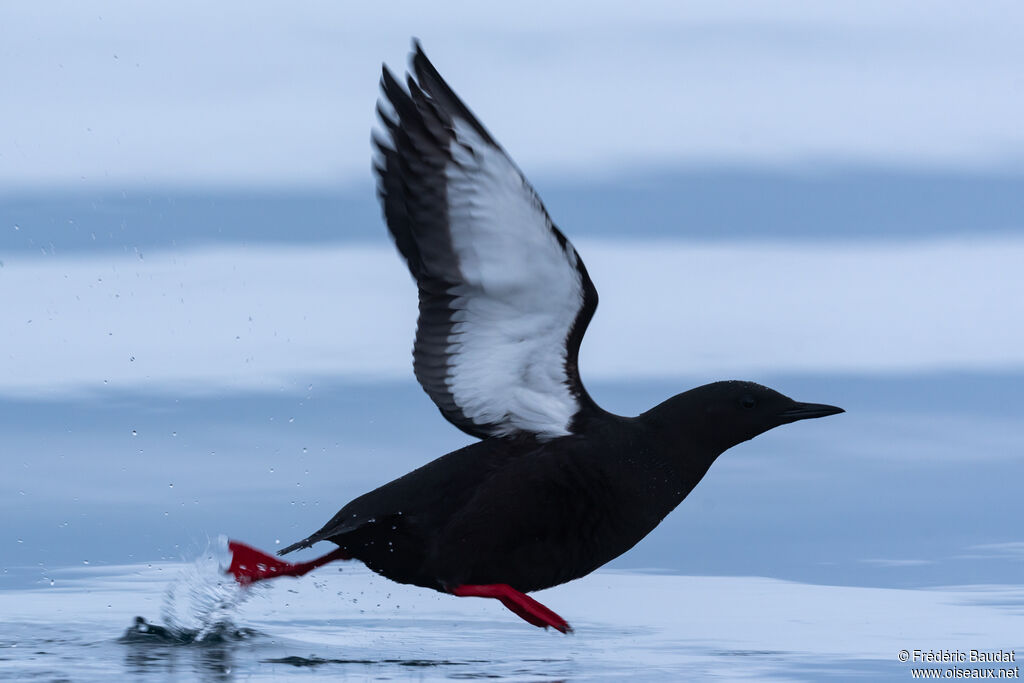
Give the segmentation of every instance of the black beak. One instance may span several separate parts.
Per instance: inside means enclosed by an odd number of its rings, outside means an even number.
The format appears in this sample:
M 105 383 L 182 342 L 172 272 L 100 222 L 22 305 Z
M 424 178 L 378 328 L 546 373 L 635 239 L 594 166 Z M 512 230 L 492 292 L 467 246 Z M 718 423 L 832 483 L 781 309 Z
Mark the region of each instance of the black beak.
M 787 423 L 799 420 L 824 417 L 845 412 L 842 408 L 829 405 L 821 404 L 805 403 L 795 402 L 790 408 L 781 413 L 780 417 Z

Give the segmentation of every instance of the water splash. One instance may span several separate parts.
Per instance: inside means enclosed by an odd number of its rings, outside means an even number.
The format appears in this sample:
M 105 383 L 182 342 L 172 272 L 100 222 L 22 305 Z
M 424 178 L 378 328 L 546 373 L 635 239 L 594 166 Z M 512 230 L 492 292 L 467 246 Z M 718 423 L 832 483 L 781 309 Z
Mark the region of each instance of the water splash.
M 122 637 L 122 642 L 157 642 L 171 644 L 212 644 L 246 639 L 258 634 L 255 630 L 236 626 L 235 621 L 239 607 L 259 591 L 260 587 L 242 587 L 222 570 L 222 558 L 226 551 L 226 539 L 220 539 L 216 546 L 209 548 L 171 582 L 164 594 L 160 615 L 163 625 L 154 624 L 139 616 Z

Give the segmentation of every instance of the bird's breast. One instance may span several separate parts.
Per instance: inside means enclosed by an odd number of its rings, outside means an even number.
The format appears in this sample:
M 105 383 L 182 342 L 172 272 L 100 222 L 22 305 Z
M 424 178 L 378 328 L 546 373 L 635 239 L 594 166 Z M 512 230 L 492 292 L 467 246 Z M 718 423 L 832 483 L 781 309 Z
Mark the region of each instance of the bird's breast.
M 570 451 L 549 453 L 547 457 L 505 468 L 484 484 L 437 538 L 434 553 L 442 581 L 473 583 L 507 583 L 522 591 L 539 590 L 583 576 L 628 550 L 651 531 L 674 506 L 665 492 L 674 486 L 652 480 L 650 475 L 630 466 L 625 460 L 611 467 L 598 458 L 588 458 L 583 454 Z

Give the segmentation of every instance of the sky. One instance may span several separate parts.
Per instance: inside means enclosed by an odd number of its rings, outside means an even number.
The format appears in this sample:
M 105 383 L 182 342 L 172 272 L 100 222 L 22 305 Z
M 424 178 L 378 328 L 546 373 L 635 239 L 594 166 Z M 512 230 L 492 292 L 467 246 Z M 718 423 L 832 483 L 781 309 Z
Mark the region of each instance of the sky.
M 362 3 L 308 2 L 286 9 L 271 2 L 182 2 L 166 5 L 116 0 L 108 2 L 4 3 L 0 9 L 0 77 L 7 104 L 0 111 L 0 192 L 60 185 L 67 188 L 340 186 L 369 183 L 369 137 L 381 61 L 401 71 L 411 36 L 418 36 L 436 64 L 531 176 L 602 177 L 633 168 L 716 165 L 784 167 L 843 164 L 939 169 L 1019 169 L 1024 158 L 1024 82 L 1018 66 L 1024 62 L 1024 8 L 1013 2 L 895 1 L 808 3 L 685 2 L 577 3 Z

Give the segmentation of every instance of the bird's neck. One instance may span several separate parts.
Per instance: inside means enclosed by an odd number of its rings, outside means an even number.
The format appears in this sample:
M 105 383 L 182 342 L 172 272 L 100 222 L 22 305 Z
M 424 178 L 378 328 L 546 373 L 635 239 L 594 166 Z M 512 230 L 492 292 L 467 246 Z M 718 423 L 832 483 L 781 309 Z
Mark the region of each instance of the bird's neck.
M 725 449 L 711 438 L 701 421 L 699 411 L 687 405 L 682 397 L 677 396 L 662 403 L 636 418 L 645 433 L 650 452 L 649 456 L 672 480 L 675 494 L 680 501 L 696 486 L 717 458 Z

